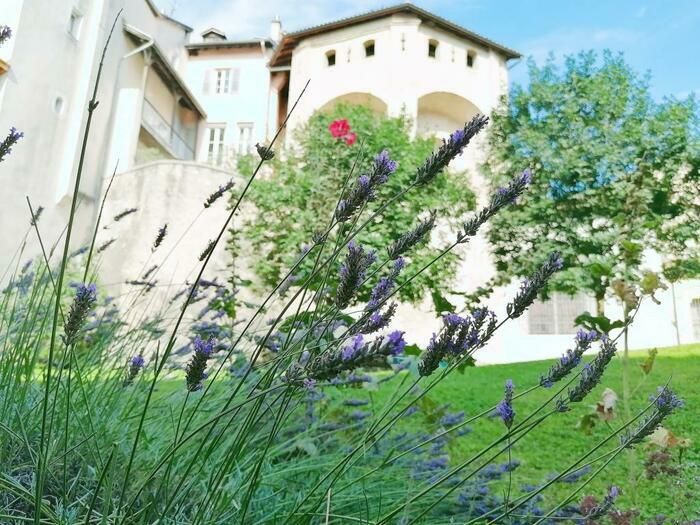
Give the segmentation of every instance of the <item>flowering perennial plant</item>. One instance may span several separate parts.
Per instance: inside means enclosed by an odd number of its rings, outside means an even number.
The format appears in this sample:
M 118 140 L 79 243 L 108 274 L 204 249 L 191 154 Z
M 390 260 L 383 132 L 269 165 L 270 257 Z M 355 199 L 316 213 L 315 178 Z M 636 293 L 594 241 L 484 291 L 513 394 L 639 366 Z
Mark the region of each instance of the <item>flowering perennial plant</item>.
M 545 419 L 584 399 L 598 383 L 616 351 L 614 340 L 593 331 L 579 331 L 573 347 L 529 390 L 551 388 L 573 371 L 594 341 L 602 343 L 598 355 L 582 369 L 577 385 L 562 389 L 516 425 L 513 380 L 506 380 L 503 398 L 478 414 L 467 416 L 465 407 L 440 406 L 427 396 L 438 383 L 488 343 L 500 326 L 494 312 L 483 306 L 466 314 L 448 313 L 422 354 L 408 348 L 403 331 L 390 328 L 397 305 L 390 299 L 423 268 L 398 284 L 406 265 L 402 256 L 429 236 L 436 222 L 435 210 L 389 246 L 365 305 L 350 313 L 342 311 L 354 302 L 378 256 L 352 240 L 385 212 L 382 206 L 366 221 L 356 221 L 398 166 L 384 149 L 329 212 L 329 230 L 314 236 L 314 246 L 304 247 L 297 263 L 316 256 L 311 275 L 332 276 L 339 263 L 339 284 L 308 292 L 306 280 L 286 298 L 272 292 L 248 318 L 233 321 L 227 298 L 235 294 L 230 285 L 203 277 L 214 242 L 200 255 L 200 273 L 162 306 L 185 296 L 174 322 L 164 327 L 163 312 L 147 312 L 135 322 L 121 321 L 110 298 L 96 308 L 97 286 L 78 283 L 70 310 L 64 317 L 62 355 L 54 355 L 54 342 L 62 315 L 60 295 L 51 299 L 52 290 L 60 290 L 67 262 L 78 264 L 86 246 L 70 255 L 67 240 L 59 273 L 35 260 L 25 265 L 2 292 L 0 304 L 0 418 L 6 439 L 0 441 L 0 510 L 7 521 L 44 523 L 224 523 L 310 523 L 332 515 L 378 523 L 547 523 L 556 510 L 556 519 L 598 520 L 611 512 L 619 490 L 612 486 L 602 502 L 585 508 L 561 504 L 545 515 L 542 492 L 555 481 L 575 483 L 592 469 L 582 459 L 541 485 L 518 488 L 510 482 L 521 463 L 510 458 L 511 448 Z M 386 202 L 398 201 L 413 187 L 431 183 L 489 121 L 478 115 L 451 135 L 417 170 L 414 182 Z M 455 242 L 438 252 L 433 263 L 477 232 L 480 226 L 523 193 L 531 180 L 527 170 L 493 195 L 488 205 L 464 224 Z M 661 387 L 650 406 L 651 412 L 630 430 L 619 428 L 620 450 L 638 445 L 683 403 L 668 387 Z M 470 435 L 471 424 L 492 413 L 507 427 L 505 434 L 456 465 L 450 454 L 455 441 Z M 507 320 L 521 316 L 563 262 L 555 252 L 522 286 L 506 310 Z M 130 282 L 135 303 L 154 287 L 162 261 L 144 266 Z M 351 145 L 357 139 L 346 120 L 336 120 L 328 127 L 332 137 Z M 378 405 L 370 392 L 394 381 L 395 393 Z M 22 135 L 14 129 L 0 146 L 0 161 Z M 131 388 L 146 368 L 146 356 L 154 356 L 152 372 L 141 388 Z M 508 476 L 508 494 L 501 497 L 487 485 Z M 208 208 L 231 188 L 228 184 L 213 192 L 204 204 Z M 189 321 L 190 344 L 178 349 L 176 341 Z M 162 244 L 168 229 L 164 224 L 152 244 L 153 252 Z M 257 147 L 262 161 L 272 159 L 272 145 Z M 37 402 L 34 382 L 43 376 L 44 396 Z M 53 317 L 47 353 L 44 321 Z M 216 238 L 221 238 L 237 209 L 237 203 Z M 361 518 L 356 509 L 361 496 L 368 510 Z M 403 422 L 417 423 L 418 431 L 405 431 Z M 136 210 L 126 210 L 113 218 L 116 222 Z M 269 307 L 273 300 L 285 301 L 279 310 Z M 55 361 L 64 364 L 59 372 L 51 374 Z M 495 462 L 507 450 L 508 463 Z M 188 306 L 207 300 L 193 313 Z M 167 380 L 174 378 L 180 386 L 173 390 Z M 296 275 L 296 265 L 281 281 Z M 444 363 L 443 372 L 426 381 Z M 217 351 L 226 355 L 211 364 Z M 182 382 L 182 354 L 187 358 Z M 10 33 L 0 27 L 0 40 Z

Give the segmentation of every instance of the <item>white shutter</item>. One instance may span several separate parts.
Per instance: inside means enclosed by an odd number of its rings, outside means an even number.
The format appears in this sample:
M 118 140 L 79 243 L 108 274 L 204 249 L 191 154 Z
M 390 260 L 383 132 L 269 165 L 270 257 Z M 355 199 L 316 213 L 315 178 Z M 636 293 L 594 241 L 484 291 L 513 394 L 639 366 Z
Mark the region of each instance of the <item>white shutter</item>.
M 230 92 L 235 95 L 238 91 L 239 87 L 240 69 L 238 68 L 233 68 L 231 72 L 231 77 Z
M 207 95 L 210 94 L 211 86 L 211 71 L 212 70 L 208 69 L 205 71 L 203 89 L 203 94 Z

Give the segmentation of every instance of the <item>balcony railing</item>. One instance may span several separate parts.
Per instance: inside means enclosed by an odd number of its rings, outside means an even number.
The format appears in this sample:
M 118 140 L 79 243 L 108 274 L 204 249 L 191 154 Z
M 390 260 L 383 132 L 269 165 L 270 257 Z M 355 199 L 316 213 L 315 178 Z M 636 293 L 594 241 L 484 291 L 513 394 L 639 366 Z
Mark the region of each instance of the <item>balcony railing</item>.
M 177 159 L 184 160 L 194 160 L 195 156 L 195 139 L 189 141 L 178 134 L 175 130 L 148 100 L 144 98 L 142 116 L 142 123 L 145 129 L 174 155 Z

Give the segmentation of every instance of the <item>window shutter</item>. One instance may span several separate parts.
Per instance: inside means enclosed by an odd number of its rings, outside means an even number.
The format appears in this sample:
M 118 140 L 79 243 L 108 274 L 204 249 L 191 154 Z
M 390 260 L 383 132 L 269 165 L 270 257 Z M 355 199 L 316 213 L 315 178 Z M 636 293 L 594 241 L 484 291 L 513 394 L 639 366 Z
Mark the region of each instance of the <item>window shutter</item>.
M 238 91 L 239 87 L 240 68 L 234 68 L 231 70 L 230 87 L 230 92 L 235 95 Z
M 203 94 L 207 95 L 210 94 L 211 88 L 211 70 L 207 69 L 205 72 L 204 79 L 203 90 Z

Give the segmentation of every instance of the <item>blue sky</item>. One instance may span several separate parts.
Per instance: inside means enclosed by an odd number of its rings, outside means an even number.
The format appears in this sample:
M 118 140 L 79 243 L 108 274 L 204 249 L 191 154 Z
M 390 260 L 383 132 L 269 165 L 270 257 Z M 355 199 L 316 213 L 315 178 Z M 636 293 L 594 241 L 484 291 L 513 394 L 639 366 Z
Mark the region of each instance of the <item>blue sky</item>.
M 539 62 L 544 61 L 550 51 L 559 56 L 585 49 L 622 51 L 631 65 L 639 72 L 650 71 L 652 75 L 651 85 L 653 95 L 658 98 L 668 95 L 683 97 L 693 92 L 700 95 L 700 0 L 637 1 L 625 0 L 421 0 L 414 3 L 441 16 L 534 58 Z M 199 31 L 212 25 L 223 29 L 232 39 L 265 36 L 269 30 L 269 21 L 276 15 L 280 16 L 285 30 L 290 31 L 393 4 L 382 0 L 204 0 L 156 0 L 163 10 Z M 526 78 L 525 60 L 511 69 L 511 82 L 523 82 Z

